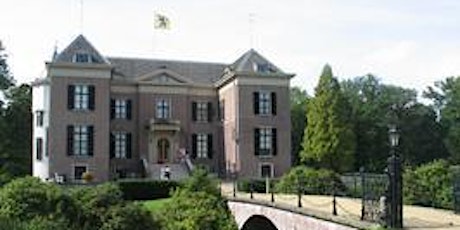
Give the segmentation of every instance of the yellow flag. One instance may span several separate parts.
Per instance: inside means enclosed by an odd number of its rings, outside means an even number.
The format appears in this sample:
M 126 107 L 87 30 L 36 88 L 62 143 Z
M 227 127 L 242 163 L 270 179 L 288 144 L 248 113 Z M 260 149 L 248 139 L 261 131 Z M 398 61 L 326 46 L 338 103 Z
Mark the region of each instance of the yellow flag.
M 170 29 L 170 25 L 171 23 L 168 17 L 164 16 L 166 15 L 158 14 L 156 13 L 154 16 L 154 28 L 157 29 L 161 29 L 168 30 Z

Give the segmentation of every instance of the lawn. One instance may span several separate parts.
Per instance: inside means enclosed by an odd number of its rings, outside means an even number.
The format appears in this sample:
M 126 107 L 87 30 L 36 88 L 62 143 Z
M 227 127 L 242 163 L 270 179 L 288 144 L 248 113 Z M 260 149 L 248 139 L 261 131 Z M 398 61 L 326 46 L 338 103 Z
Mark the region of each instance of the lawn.
M 163 199 L 159 199 L 146 201 L 142 202 L 142 205 L 152 212 L 154 212 L 160 209 L 166 205 L 166 203 L 170 201 L 172 199 L 170 198 L 165 198 Z

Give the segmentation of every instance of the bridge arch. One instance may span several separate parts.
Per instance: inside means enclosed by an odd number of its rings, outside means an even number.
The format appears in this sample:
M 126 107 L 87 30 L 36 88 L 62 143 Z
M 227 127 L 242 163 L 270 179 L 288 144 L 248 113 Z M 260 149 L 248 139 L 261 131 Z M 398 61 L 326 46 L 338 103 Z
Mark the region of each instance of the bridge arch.
M 247 219 L 246 221 L 243 225 L 241 229 L 242 230 L 257 230 L 261 229 L 266 230 L 278 230 L 278 229 L 271 220 L 266 217 L 267 216 L 259 215 L 254 215 Z

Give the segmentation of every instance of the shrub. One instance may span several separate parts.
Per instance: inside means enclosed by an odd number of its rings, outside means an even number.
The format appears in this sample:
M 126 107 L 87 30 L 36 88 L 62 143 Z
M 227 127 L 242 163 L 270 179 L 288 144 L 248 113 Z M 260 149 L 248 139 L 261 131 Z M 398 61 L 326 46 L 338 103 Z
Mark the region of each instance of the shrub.
M 28 220 L 38 216 L 48 216 L 55 213 L 56 210 L 60 210 L 59 215 L 52 215 L 56 218 L 62 217 L 65 213 L 67 208 L 73 208 L 67 202 L 68 200 L 59 188 L 52 184 L 41 182 L 38 178 L 28 177 L 16 179 L 4 186 L 0 192 L 0 215 L 9 218 L 23 220 Z
M 102 227 L 98 230 L 148 230 L 159 229 L 158 224 L 154 220 L 151 215 L 148 211 L 137 204 L 129 203 L 130 204 L 111 206 L 104 217 Z
M 117 182 L 120 189 L 123 195 L 123 199 L 128 200 L 150 200 L 170 197 L 170 192 L 178 187 L 179 183 L 175 181 L 157 181 L 149 180 L 151 181 L 141 180 L 132 180 L 130 181 L 121 181 Z
M 407 169 L 404 175 L 404 182 L 403 186 L 404 196 L 404 202 L 408 204 L 427 206 L 441 208 L 453 209 L 453 177 L 448 164 L 447 161 L 441 160 L 436 160 L 434 161 L 420 166 L 414 169 Z
M 252 182 L 252 186 L 253 192 L 258 193 L 265 193 L 266 191 L 266 180 L 264 179 L 242 179 L 238 181 L 237 185 L 238 191 L 246 192 L 250 192 L 251 190 L 251 184 Z
M 293 168 L 286 174 L 280 179 L 279 183 L 276 184 L 275 188 L 277 192 L 290 193 L 297 193 L 299 188 L 299 183 L 301 184 L 304 194 L 317 194 L 328 195 L 334 193 L 334 185 L 335 187 L 335 191 L 342 194 L 345 189 L 344 185 L 342 184 L 338 175 L 331 170 L 323 169 L 316 169 L 310 168 L 303 166 L 298 166 Z

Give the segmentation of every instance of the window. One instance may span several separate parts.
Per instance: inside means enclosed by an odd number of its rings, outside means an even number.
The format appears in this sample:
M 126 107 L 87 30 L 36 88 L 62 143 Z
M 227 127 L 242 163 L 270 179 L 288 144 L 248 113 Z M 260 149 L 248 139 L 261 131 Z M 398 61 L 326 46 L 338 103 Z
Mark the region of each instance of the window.
M 130 133 L 122 132 L 115 132 L 111 134 L 111 140 L 110 147 L 111 157 L 114 158 L 127 159 L 131 158 L 131 135 Z
M 255 154 L 259 156 L 267 156 L 276 155 L 277 148 L 276 137 L 276 129 L 272 128 L 256 128 L 254 132 L 254 134 Z
M 257 115 L 270 115 L 268 114 L 276 115 L 276 94 L 273 92 L 254 92 L 253 98 L 254 112 Z
M 222 121 L 226 120 L 225 119 L 225 100 L 221 100 L 219 103 L 219 119 Z
M 82 125 L 78 126 L 67 126 L 68 132 L 68 155 L 85 156 L 93 156 L 93 126 L 87 126 Z
M 273 69 L 274 68 L 271 68 L 269 64 L 265 63 L 264 64 L 258 63 L 253 63 L 253 70 L 256 72 L 263 73 L 267 73 L 274 72 Z
M 41 138 L 36 138 L 36 159 L 38 160 L 42 160 L 43 156 L 43 139 Z
M 76 53 L 73 58 L 73 62 L 80 63 L 90 63 L 91 61 L 91 55 L 87 53 Z
M 269 163 L 265 163 L 260 165 L 260 176 L 263 178 L 268 178 L 266 177 L 270 178 L 273 177 L 273 165 Z
M 192 137 L 192 158 L 199 158 L 203 159 L 207 158 L 211 159 L 212 157 L 212 135 L 210 134 L 205 134 L 202 133 L 198 134 L 193 134 Z
M 88 171 L 86 166 L 74 166 L 74 180 L 82 180 L 83 178 L 83 174 Z
M 170 108 L 169 103 L 168 101 L 164 99 L 161 99 L 157 101 L 156 106 L 156 117 L 160 119 L 168 119 L 170 116 Z
M 37 111 L 36 114 L 36 125 L 37 127 L 41 127 L 43 126 L 44 116 L 44 111 L 40 110 L 41 111 Z
M 69 85 L 68 90 L 68 108 L 72 110 L 94 110 L 95 94 L 95 90 L 94 86 L 90 85 Z
M 111 119 L 126 119 L 130 120 L 131 118 L 131 100 L 117 99 L 112 99 L 111 102 Z
M 209 102 L 193 102 L 192 105 L 192 109 L 193 121 L 204 122 L 209 122 L 211 121 L 212 113 L 212 104 Z

